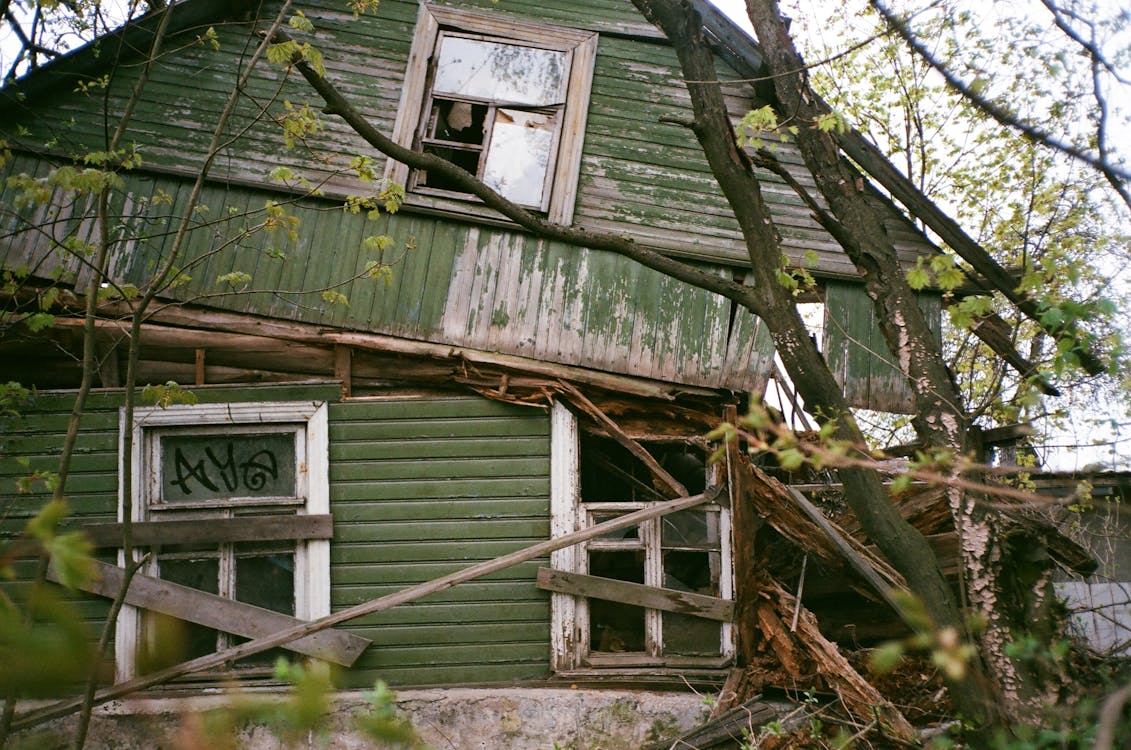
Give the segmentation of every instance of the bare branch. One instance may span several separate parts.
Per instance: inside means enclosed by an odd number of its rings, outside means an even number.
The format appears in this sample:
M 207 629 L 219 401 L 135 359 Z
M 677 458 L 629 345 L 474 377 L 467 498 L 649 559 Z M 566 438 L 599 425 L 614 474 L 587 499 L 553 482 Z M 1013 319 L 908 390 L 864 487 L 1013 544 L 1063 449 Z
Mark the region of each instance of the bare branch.
M 949 86 L 979 110 L 1003 126 L 1021 133 L 1026 139 L 1045 146 L 1090 166 L 1102 174 L 1127 206 L 1131 209 L 1131 171 L 1112 163 L 1101 154 L 1095 154 L 1075 146 L 1030 123 L 1025 122 L 1012 112 L 977 92 L 934 56 L 912 32 L 905 22 L 880 0 L 869 0 L 870 4 L 913 51 L 941 75 Z

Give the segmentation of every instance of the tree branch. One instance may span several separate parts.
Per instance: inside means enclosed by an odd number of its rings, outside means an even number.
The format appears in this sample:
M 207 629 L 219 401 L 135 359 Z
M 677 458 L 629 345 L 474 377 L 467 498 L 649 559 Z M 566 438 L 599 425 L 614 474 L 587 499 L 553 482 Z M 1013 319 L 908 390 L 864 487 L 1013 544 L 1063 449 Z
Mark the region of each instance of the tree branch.
M 1102 174 L 1127 206 L 1131 209 L 1131 172 L 1103 158 L 1060 139 L 1034 125 L 1025 122 L 1015 115 L 970 87 L 938 60 L 914 35 L 908 26 L 900 19 L 880 0 L 868 0 L 871 5 L 914 52 L 943 77 L 947 85 L 985 114 L 1002 125 L 1020 133 L 1028 140 L 1045 146 L 1090 166 Z

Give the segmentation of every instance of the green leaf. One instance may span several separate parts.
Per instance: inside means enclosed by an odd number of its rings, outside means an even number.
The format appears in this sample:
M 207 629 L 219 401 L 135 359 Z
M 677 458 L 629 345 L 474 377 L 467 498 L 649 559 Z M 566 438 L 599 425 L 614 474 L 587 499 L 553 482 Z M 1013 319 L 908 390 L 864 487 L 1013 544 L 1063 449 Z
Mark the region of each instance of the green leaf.
M 93 561 L 92 557 L 93 547 L 82 531 L 73 531 L 56 536 L 44 545 L 50 557 L 56 574 L 61 584 L 71 590 L 78 589 L 93 576 Z

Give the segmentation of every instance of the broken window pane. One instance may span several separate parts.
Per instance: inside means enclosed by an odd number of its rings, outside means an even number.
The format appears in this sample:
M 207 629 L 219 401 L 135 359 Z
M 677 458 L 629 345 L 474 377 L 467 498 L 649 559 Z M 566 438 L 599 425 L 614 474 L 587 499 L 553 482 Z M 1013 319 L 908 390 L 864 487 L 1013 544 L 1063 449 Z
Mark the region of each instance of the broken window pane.
M 598 599 L 589 598 L 589 609 L 591 650 L 605 652 L 645 652 L 645 611 L 642 607 Z M 589 571 L 591 575 L 638 583 L 644 583 L 644 551 L 613 551 L 591 550 L 589 554 Z
M 541 113 L 501 108 L 496 110 L 491 145 L 484 168 L 483 181 L 511 201 L 524 205 L 538 207 L 542 203 L 556 127 L 556 113 Z
M 720 541 L 718 519 L 718 513 L 693 509 L 668 515 L 661 519 L 662 537 L 662 546 L 667 547 L 705 547 L 718 548 Z
M 721 559 L 719 552 L 679 550 L 665 550 L 663 554 L 664 588 L 713 596 L 719 596 L 719 579 Z M 663 628 L 664 654 L 669 655 L 692 656 L 715 656 L 721 654 L 720 627 L 718 622 L 698 617 L 669 612 L 663 612 Z
M 447 94 L 488 100 L 511 105 L 546 106 L 564 104 L 567 79 L 567 64 L 565 52 L 537 48 L 505 43 L 445 35 L 441 40 L 433 90 L 436 94 Z
M 460 143 L 482 145 L 484 137 L 484 124 L 488 106 L 481 104 L 475 104 L 467 102 L 435 99 L 429 121 L 428 134 L 438 140 Z
M 638 525 L 633 525 L 628 527 L 605 533 L 595 539 L 601 540 L 640 540 L 640 530 Z M 624 514 L 624 511 L 590 511 L 590 524 L 595 525 L 612 520 Z

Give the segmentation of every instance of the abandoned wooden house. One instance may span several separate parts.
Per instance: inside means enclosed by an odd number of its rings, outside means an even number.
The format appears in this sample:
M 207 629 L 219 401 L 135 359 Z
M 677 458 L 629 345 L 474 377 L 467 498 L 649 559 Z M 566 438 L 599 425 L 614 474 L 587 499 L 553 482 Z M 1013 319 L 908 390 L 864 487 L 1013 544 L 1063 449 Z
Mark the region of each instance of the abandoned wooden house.
M 126 599 L 104 669 L 119 682 L 375 600 L 635 512 L 641 520 L 287 644 L 287 649 L 342 665 L 337 684 L 351 690 L 384 680 L 394 686 L 719 686 L 739 661 L 735 592 L 751 574 L 753 535 L 770 533 L 750 507 L 802 548 L 840 556 L 804 511 L 804 499 L 734 447 L 718 462 L 704 436 L 773 378 L 773 350 L 757 318 L 726 300 L 613 253 L 534 237 L 444 177 L 387 160 L 333 113 L 313 118 L 323 102 L 301 77 L 277 63 L 248 61 L 282 4 L 187 0 L 61 58 L 2 90 L 5 151 L 0 238 L 4 315 L 0 323 L 0 379 L 35 389 L 1 418 L 2 533 L 12 539 L 49 494 L 15 492 L 19 477 L 54 469 L 82 374 L 86 291 L 101 247 L 108 271 L 93 321 L 95 389 L 86 402 L 68 483 L 69 526 L 88 530 L 102 562 L 79 607 L 94 629 L 118 588 L 123 512 L 130 513 L 133 545 L 148 556 Z M 693 135 L 681 124 L 690 109 L 673 50 L 627 1 L 382 0 L 377 13 L 358 16 L 336 0 L 304 0 L 293 5 L 314 28 L 294 35 L 318 47 L 327 77 L 376 128 L 402 145 L 445 156 L 517 204 L 561 224 L 620 236 L 741 282 L 751 261 Z M 818 281 L 824 350 L 855 403 L 892 412 L 907 407 L 907 384 L 891 363 L 852 265 L 784 181 L 767 172 L 764 185 L 793 264 Z M 760 64 L 756 44 L 704 1 L 697 0 L 735 120 L 764 101 L 752 83 Z M 258 654 L 178 678 L 178 696 L 226 680 L 271 683 L 270 657 Z M 890 231 L 908 263 L 934 248 L 891 203 Z M 100 155 L 122 161 L 103 207 L 79 177 Z M 880 620 L 830 623 L 829 635 L 866 641 Z M 125 417 L 125 386 L 130 378 L 157 395 Z M 137 326 L 131 360 L 131 310 L 159 277 L 162 284 Z M 776 149 L 802 184 L 812 184 L 790 142 Z M 384 210 L 383 179 L 404 186 L 398 211 Z M 686 509 L 657 519 L 660 502 L 693 497 Z M 124 136 L 111 148 L 108 139 L 125 117 Z

